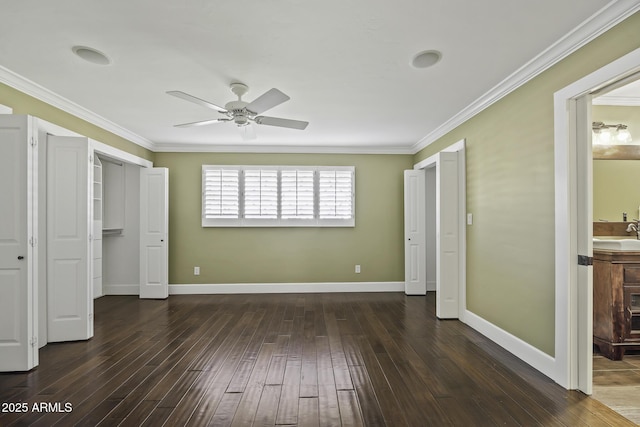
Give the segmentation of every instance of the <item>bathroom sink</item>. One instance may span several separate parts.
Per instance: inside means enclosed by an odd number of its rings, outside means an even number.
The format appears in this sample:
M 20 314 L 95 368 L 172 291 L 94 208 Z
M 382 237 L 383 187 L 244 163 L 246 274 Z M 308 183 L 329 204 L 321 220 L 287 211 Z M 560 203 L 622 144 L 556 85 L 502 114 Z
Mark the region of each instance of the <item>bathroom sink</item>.
M 635 251 L 640 251 L 640 240 L 633 238 L 599 238 L 593 238 L 593 249 L 601 249 Z

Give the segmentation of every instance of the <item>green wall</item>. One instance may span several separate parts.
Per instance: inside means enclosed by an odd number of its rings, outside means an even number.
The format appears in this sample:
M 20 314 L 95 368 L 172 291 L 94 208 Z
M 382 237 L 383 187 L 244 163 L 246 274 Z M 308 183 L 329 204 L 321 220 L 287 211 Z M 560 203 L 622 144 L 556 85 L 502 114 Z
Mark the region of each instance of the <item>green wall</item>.
M 148 160 L 153 160 L 153 152 L 134 143 L 74 116 L 48 104 L 1 83 L 0 84 L 0 103 L 12 108 L 14 114 L 20 114 L 31 115 L 55 124 L 95 140 L 112 146 Z
M 474 224 L 467 227 L 467 307 L 470 311 L 550 355 L 554 355 L 555 335 L 554 151 L 553 93 L 640 46 L 640 12 L 623 22 L 416 154 L 414 161 L 420 161 L 461 139 L 467 139 L 467 211 L 474 214 Z
M 169 187 L 170 207 L 169 284 L 339 282 L 379 282 L 404 280 L 403 211 L 403 170 L 412 168 L 412 155 L 332 155 L 310 154 L 228 154 L 206 153 L 155 153 L 155 165 L 169 168 Z M 356 200 L 356 227 L 350 228 L 201 228 L 201 168 L 202 164 L 271 165 L 302 165 L 355 166 Z M 360 263 L 363 272 L 355 275 L 353 267 Z M 200 266 L 200 276 L 193 276 L 193 266 Z
M 627 212 L 629 222 L 634 218 L 640 218 L 640 160 L 593 160 L 593 214 L 594 222 L 603 219 L 610 221 L 622 221 L 622 213 Z M 594 121 L 602 121 L 608 124 L 626 123 L 636 145 L 640 142 L 640 107 L 624 106 L 592 106 L 592 117 Z
M 640 160 L 594 160 L 593 171 L 593 215 L 594 221 L 605 220 L 618 222 L 623 220 L 623 212 L 628 213 L 628 222 L 638 218 L 640 203 Z

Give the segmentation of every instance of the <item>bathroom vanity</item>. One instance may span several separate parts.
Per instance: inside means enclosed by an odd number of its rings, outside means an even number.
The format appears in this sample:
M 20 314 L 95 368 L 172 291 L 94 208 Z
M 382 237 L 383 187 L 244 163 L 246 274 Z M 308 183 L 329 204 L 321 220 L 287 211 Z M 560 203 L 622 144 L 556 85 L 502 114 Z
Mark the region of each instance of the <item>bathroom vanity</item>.
M 594 344 L 598 346 L 602 355 L 613 360 L 621 360 L 626 350 L 631 349 L 640 349 L 640 248 L 626 249 L 596 247 L 594 241 L 593 260 L 593 334 Z

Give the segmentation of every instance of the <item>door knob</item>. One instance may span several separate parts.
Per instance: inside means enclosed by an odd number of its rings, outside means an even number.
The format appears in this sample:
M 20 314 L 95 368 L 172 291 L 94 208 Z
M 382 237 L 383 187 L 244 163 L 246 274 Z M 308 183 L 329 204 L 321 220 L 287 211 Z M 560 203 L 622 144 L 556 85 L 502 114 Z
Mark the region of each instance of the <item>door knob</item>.
M 20 260 L 24 259 L 24 256 L 18 256 L 18 260 Z

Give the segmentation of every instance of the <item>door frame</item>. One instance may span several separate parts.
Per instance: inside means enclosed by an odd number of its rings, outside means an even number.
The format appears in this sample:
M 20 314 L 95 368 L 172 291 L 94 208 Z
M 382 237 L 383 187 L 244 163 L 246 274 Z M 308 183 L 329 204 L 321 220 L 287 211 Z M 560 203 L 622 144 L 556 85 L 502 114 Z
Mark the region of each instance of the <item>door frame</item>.
M 589 165 L 578 163 L 587 161 L 590 144 L 578 144 L 576 128 L 587 119 L 581 116 L 573 105 L 582 97 L 640 71 L 640 47 L 601 68 L 565 87 L 554 94 L 554 158 L 555 192 L 555 335 L 554 380 L 564 387 L 570 389 L 581 389 L 580 379 L 586 377 L 588 366 L 579 363 L 578 343 L 587 339 L 591 331 L 580 331 L 578 326 L 584 316 L 592 316 L 592 312 L 587 314 L 585 308 L 578 303 L 578 241 L 587 239 L 589 233 L 587 227 L 578 227 L 578 224 L 585 224 L 589 214 L 578 208 L 578 201 L 585 197 L 589 186 L 578 180 L 578 168 L 583 168 Z M 592 305 L 592 294 L 588 303 Z
M 415 164 L 413 169 L 425 169 L 436 166 L 441 152 L 457 152 L 458 156 L 458 174 L 457 179 L 458 183 L 457 187 L 458 207 L 458 259 L 458 319 L 464 322 L 466 311 L 466 228 L 467 224 L 466 220 L 467 216 L 466 211 L 466 140 L 462 139 L 445 148 L 439 152 Z M 438 167 L 436 170 L 436 180 L 440 180 L 440 171 Z M 436 247 L 440 247 L 440 242 L 436 242 Z M 439 240 L 441 236 L 437 235 L 435 239 Z M 426 258 L 420 261 L 426 263 Z

